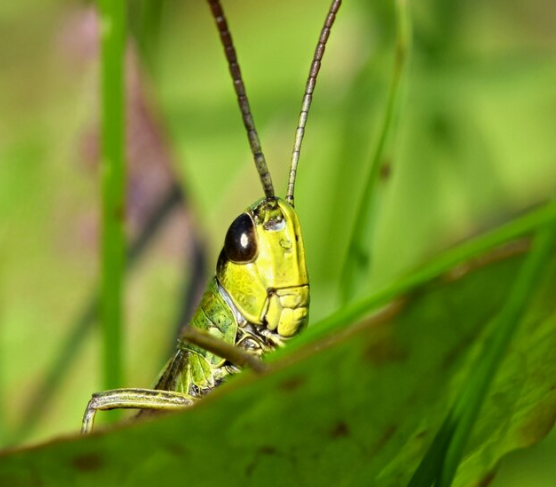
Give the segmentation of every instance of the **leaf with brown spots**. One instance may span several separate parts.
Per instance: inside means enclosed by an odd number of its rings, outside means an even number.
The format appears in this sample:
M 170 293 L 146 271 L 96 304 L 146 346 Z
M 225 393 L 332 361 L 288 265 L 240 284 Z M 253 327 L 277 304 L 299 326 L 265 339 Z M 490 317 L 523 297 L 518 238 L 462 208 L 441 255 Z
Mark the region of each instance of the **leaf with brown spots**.
M 284 348 L 262 376 L 244 372 L 187 411 L 121 427 L 108 433 L 68 439 L 30 450 L 0 456 L 0 480 L 27 477 L 31 469 L 43 485 L 118 484 L 120 478 L 129 478 L 133 485 L 168 485 L 185 473 L 199 485 L 266 485 L 270 478 L 278 485 L 306 486 L 356 483 L 394 487 L 405 484 L 429 444 L 469 369 L 472 357 L 485 340 L 491 318 L 501 305 L 524 256 L 517 254 L 489 262 L 452 280 L 441 280 L 422 287 L 393 312 L 378 315 L 380 326 L 373 317 L 347 327 L 343 324 L 329 334 L 301 348 Z M 553 423 L 556 412 L 556 353 L 556 316 L 553 297 L 556 293 L 555 265 L 539 288 L 534 305 L 501 369 L 471 439 L 455 485 L 465 487 L 480 485 L 496 470 L 498 460 L 509 451 L 533 443 L 545 435 Z

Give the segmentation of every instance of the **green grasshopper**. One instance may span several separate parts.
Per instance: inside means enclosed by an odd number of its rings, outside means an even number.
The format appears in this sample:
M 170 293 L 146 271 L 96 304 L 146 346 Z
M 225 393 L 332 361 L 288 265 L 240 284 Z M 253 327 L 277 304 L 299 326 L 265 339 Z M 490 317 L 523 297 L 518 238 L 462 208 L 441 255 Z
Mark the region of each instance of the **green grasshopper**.
M 257 358 L 276 348 L 301 331 L 308 323 L 309 295 L 309 283 L 300 224 L 294 205 L 294 189 L 298 162 L 308 114 L 326 43 L 342 0 L 333 0 L 320 35 L 311 66 L 302 102 L 302 107 L 296 132 L 286 198 L 282 199 L 276 196 L 252 116 L 230 32 L 219 0 L 207 0 L 218 29 L 228 63 L 254 160 L 266 196 L 255 202 L 233 221 L 226 234 L 223 248 L 216 265 L 216 274 L 210 282 L 190 322 L 178 341 L 177 350 L 160 375 L 153 389 L 124 388 L 95 393 L 88 404 L 83 418 L 82 433 L 89 433 L 92 429 L 97 411 L 124 408 L 160 411 L 169 411 L 188 407 L 209 392 L 229 375 L 238 372 L 241 365 L 261 366 Z

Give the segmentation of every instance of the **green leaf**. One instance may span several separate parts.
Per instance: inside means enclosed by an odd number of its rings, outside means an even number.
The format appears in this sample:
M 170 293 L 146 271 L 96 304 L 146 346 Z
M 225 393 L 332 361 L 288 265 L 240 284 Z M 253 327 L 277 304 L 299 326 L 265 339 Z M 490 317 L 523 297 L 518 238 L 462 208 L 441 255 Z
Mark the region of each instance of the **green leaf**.
M 371 161 L 370 170 L 365 181 L 360 201 L 356 211 L 355 221 L 348 245 L 348 251 L 342 272 L 340 290 L 344 304 L 353 300 L 355 296 L 367 290 L 372 263 L 373 238 L 382 198 L 380 183 L 382 174 L 389 171 L 385 152 L 393 129 L 395 119 L 399 116 L 401 86 L 407 66 L 411 48 L 411 16 L 407 0 L 396 0 L 396 35 L 395 58 L 382 122 L 379 130 L 380 134 Z
M 435 485 L 447 487 L 451 486 L 468 440 L 477 420 L 481 409 L 500 365 L 528 307 L 530 301 L 536 290 L 535 284 L 542 276 L 549 252 L 553 249 L 556 228 L 552 225 L 541 228 L 535 237 L 533 250 L 524 263 L 500 312 L 494 319 L 493 331 L 484 345 L 478 358 L 433 443 L 410 482 L 410 487 L 426 487 Z
M 177 482 L 196 486 L 231 485 L 376 485 L 385 487 L 406 485 L 448 411 L 490 329 L 489 324 L 505 301 L 529 246 L 524 242 L 507 245 L 418 288 L 372 317 L 351 326 L 339 322 L 327 335 L 274 361 L 271 372 L 260 377 L 245 372 L 188 411 L 92 436 L 70 438 L 30 450 L 16 451 L 0 457 L 0 484 L 14 486 L 36 483 L 43 485 L 173 485 Z M 508 451 L 534 443 L 549 431 L 556 416 L 556 318 L 553 298 L 556 286 L 555 262 L 551 262 L 535 293 L 535 299 L 493 385 L 467 447 L 454 485 L 471 486 L 492 475 L 500 457 Z

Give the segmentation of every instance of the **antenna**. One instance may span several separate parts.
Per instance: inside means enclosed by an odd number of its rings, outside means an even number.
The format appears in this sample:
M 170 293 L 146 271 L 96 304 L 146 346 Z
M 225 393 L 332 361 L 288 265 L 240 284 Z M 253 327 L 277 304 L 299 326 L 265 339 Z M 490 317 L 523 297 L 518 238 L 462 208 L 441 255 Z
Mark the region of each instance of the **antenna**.
M 264 192 L 267 198 L 273 198 L 275 194 L 271 178 L 262 149 L 251 112 L 234 46 L 224 13 L 219 0 L 207 0 L 210 7 L 218 29 L 228 63 L 243 120 L 247 133 L 251 150 Z
M 309 111 L 317 79 L 328 38 L 337 13 L 341 5 L 341 0 L 333 0 L 328 12 L 324 25 L 321 31 L 320 35 L 311 65 L 302 102 L 302 106 L 296 131 L 288 184 L 286 200 L 294 207 L 294 189 L 298 163 L 303 139 Z

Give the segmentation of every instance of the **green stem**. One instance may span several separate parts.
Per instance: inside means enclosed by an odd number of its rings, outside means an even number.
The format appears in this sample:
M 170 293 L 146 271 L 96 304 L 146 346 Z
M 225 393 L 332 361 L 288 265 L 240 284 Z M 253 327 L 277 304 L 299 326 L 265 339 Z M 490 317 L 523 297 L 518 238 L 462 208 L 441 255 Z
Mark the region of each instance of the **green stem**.
M 122 310 L 125 240 L 124 231 L 125 209 L 125 119 L 124 74 L 126 30 L 126 4 L 124 0 L 99 0 L 100 14 L 101 60 L 101 138 L 102 212 L 101 262 L 101 293 L 100 312 L 103 336 L 103 389 L 112 389 L 123 386 L 122 359 Z
M 5 385 L 5 364 L 4 357 L 6 356 L 7 346 L 3 325 L 4 321 L 0 319 L 0 449 L 8 443 L 8 434 L 9 436 L 8 425 L 6 419 L 7 397 Z M 0 261 L 0 297 L 4 295 L 1 291 L 3 291 L 1 287 L 4 281 L 2 279 L 2 261 Z M 1 301 L 0 304 L 0 314 L 4 308 Z
M 398 111 L 401 88 L 411 47 L 411 19 L 407 0 L 396 0 L 397 33 L 396 38 L 396 52 L 385 112 L 377 146 L 373 156 L 369 174 L 365 183 L 361 200 L 356 215 L 352 234 L 348 244 L 348 251 L 340 279 L 342 299 L 345 304 L 357 296 L 356 289 L 362 290 L 372 264 L 372 241 L 380 203 L 379 193 L 381 176 L 386 162 L 384 154 Z

